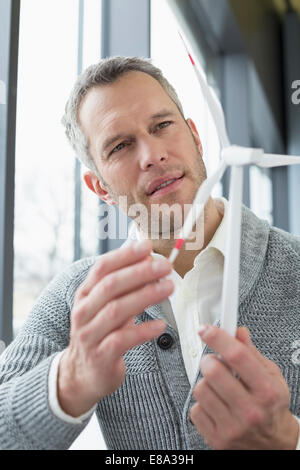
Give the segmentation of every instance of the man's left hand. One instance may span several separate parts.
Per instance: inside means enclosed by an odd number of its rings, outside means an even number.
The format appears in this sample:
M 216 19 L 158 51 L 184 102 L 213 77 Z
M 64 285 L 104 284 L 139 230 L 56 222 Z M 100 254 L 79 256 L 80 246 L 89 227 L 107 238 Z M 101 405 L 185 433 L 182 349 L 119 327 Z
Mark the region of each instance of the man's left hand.
M 201 361 L 201 369 L 203 377 L 197 384 L 193 392 L 196 402 L 191 409 L 190 417 L 199 433 L 203 436 L 210 447 L 216 449 L 295 449 L 298 441 L 299 426 L 297 421 L 289 409 L 290 394 L 288 386 L 284 379 L 278 366 L 260 354 L 251 341 L 248 330 L 243 327 L 238 329 L 235 339 L 226 332 L 214 326 L 206 325 L 200 334 L 203 341 L 216 352 L 218 356 L 210 354 L 204 356 Z M 233 372 L 238 373 L 238 379 Z

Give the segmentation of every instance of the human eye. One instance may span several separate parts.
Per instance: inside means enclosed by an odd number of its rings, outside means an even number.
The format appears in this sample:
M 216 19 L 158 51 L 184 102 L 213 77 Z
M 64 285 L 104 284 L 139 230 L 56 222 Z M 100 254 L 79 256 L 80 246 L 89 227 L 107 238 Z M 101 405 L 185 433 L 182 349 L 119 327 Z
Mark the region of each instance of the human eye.
M 171 125 L 172 123 L 172 121 L 163 121 L 165 122 L 160 122 L 162 123 L 157 124 L 156 129 L 160 130 L 161 129 L 165 128 Z
M 128 143 L 122 142 L 120 143 L 115 147 L 113 149 L 110 153 L 110 155 L 114 153 L 116 153 L 122 150 L 127 144 Z

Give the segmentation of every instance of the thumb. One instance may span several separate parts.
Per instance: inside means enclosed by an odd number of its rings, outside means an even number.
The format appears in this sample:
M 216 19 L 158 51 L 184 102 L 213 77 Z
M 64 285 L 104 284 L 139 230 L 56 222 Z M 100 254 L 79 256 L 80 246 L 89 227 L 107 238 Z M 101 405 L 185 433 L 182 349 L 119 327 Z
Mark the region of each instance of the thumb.
M 253 344 L 251 340 L 250 332 L 249 332 L 248 328 L 244 327 L 241 327 L 237 329 L 236 336 L 237 339 L 247 346 L 253 346 Z
M 237 329 L 236 335 L 236 339 L 237 339 L 247 346 L 247 347 L 251 349 L 253 353 L 257 358 L 258 359 L 264 363 L 265 359 L 257 349 L 252 342 L 249 330 L 245 327 L 241 327 Z
M 250 333 L 247 327 L 241 327 L 237 329 L 236 338 L 248 347 L 249 347 L 256 358 L 266 367 L 272 372 L 277 372 L 277 366 L 271 361 L 262 355 L 259 351 L 254 345 L 251 339 Z

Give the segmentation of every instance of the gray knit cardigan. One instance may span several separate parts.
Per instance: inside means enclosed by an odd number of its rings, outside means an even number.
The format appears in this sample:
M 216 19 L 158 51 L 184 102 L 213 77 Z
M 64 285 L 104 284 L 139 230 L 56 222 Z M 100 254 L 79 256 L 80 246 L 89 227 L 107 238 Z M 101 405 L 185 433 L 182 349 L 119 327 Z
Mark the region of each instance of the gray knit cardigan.
M 94 256 L 76 262 L 58 276 L 44 289 L 19 334 L 2 354 L 0 368 L 0 449 L 68 449 L 87 424 L 89 419 L 82 424 L 70 424 L 55 416 L 49 407 L 48 396 L 48 376 L 51 363 L 56 354 L 68 346 L 70 329 L 70 316 L 75 291 L 83 281 L 95 260 Z M 178 334 L 173 322 L 169 322 L 166 331 L 175 339 L 170 349 L 161 349 L 155 340 L 147 342 L 127 352 L 125 358 L 127 370 L 126 379 L 119 389 L 99 402 L 95 411 L 108 449 L 194 450 L 208 448 L 189 419 L 189 411 L 194 401 L 183 361 Z M 300 344 L 300 239 L 276 228 L 270 227 L 268 223 L 259 219 L 247 208 L 243 206 L 240 281 L 239 325 L 246 325 L 250 330 L 253 341 L 262 354 L 278 364 L 289 386 L 291 395 L 290 411 L 300 418 L 299 348 Z M 156 305 L 137 316 L 137 323 L 166 316 L 162 305 Z M 199 370 L 197 380 L 202 375 Z M 212 352 L 205 348 L 204 353 Z

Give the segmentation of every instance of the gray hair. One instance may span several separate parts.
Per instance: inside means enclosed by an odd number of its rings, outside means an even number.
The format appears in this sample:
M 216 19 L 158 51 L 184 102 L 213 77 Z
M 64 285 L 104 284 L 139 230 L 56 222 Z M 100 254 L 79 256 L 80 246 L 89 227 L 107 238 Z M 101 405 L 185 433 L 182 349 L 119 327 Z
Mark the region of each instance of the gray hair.
M 100 176 L 93 159 L 89 152 L 89 146 L 87 137 L 84 134 L 78 121 L 78 111 L 83 98 L 91 88 L 98 86 L 102 86 L 114 83 L 121 76 L 131 71 L 138 71 L 146 73 L 158 81 L 171 99 L 175 104 L 184 118 L 183 108 L 175 90 L 163 75 L 160 69 L 151 64 L 150 59 L 144 59 L 136 57 L 117 57 L 107 58 L 102 60 L 98 63 L 90 66 L 79 76 L 75 84 L 65 107 L 65 113 L 62 119 L 62 123 L 65 127 L 65 133 L 73 148 L 77 157 L 85 166 L 91 170 L 100 178 Z

